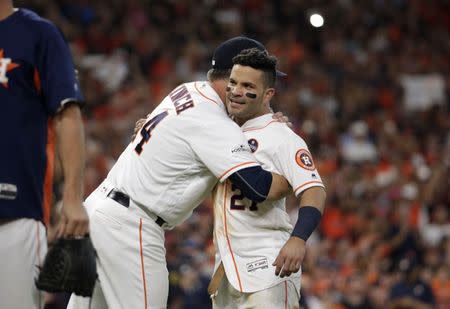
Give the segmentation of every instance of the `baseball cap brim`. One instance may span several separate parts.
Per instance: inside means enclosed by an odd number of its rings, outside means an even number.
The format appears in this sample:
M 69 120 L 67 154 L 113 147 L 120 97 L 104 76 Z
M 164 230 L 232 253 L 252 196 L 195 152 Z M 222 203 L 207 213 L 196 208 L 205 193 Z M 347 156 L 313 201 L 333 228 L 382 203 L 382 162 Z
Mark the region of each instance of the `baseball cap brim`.
M 287 75 L 287 74 L 281 71 L 277 70 L 276 71 L 276 76 L 279 77 L 286 77 Z

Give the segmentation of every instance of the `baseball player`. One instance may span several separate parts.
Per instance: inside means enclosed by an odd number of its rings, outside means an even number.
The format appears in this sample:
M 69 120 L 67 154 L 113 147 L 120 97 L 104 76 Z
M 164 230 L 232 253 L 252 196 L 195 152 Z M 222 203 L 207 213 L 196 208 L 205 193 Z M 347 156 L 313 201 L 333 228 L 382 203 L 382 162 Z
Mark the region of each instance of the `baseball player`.
M 316 169 L 306 143 L 285 124 L 272 119 L 269 103 L 274 93 L 276 58 L 257 48 L 244 51 L 233 59 L 234 64 L 227 89 L 227 104 L 228 110 L 245 134 L 252 152 L 264 168 L 285 176 L 291 185 L 296 196 L 300 198 L 298 220 L 294 228 L 286 211 L 284 198 L 275 201 L 255 202 L 244 197 L 240 189 L 228 180 L 218 184 L 213 193 L 214 213 L 214 241 L 216 248 L 216 270 L 209 288 L 213 301 L 214 308 L 298 308 L 300 292 L 300 268 L 305 252 L 305 242 L 318 224 L 324 207 L 325 195 L 324 187 L 319 174 Z
M 76 80 L 74 67 L 69 49 L 61 33 L 52 23 L 25 9 L 14 9 L 12 1 L 0 0 L 0 130 L 2 134 L 2 144 L 0 154 L 0 292 L 0 308 L 5 309 L 19 309 L 42 308 L 44 304 L 42 294 L 35 289 L 34 280 L 47 249 L 45 225 L 49 219 L 51 201 L 54 152 L 56 143 L 63 167 L 65 182 L 63 197 L 62 219 L 58 229 L 58 236 L 82 236 L 88 232 L 88 217 L 82 205 L 83 191 L 84 144 L 83 125 L 78 104 L 83 100 Z
M 84 202 L 90 218 L 90 233 L 98 258 L 97 267 L 100 285 L 93 295 L 91 307 L 96 308 L 107 305 L 110 309 L 119 308 L 166 308 L 168 293 L 168 273 L 165 260 L 164 231 L 184 221 L 198 204 L 211 192 L 217 181 L 222 182 L 228 179 L 241 190 L 242 194 L 256 202 L 280 198 L 290 189 L 285 179 L 276 174 L 265 171 L 256 161 L 240 128 L 228 116 L 224 103 L 226 86 L 233 59 L 241 50 L 261 45 L 250 38 L 238 37 L 225 42 L 215 49 L 212 68 L 208 73 L 208 80 L 182 84 L 171 92 L 148 117 L 140 132 L 120 156 L 105 180 Z M 86 308 L 86 300 L 72 295 L 68 308 Z

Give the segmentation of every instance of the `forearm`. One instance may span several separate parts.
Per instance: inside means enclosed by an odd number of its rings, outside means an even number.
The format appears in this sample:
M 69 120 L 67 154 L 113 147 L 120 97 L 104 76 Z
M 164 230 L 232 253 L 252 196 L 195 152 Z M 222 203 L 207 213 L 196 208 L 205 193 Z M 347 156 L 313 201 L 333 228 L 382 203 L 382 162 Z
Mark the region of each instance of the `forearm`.
M 302 194 L 300 198 L 300 206 L 297 221 L 292 232 L 292 236 L 298 237 L 306 242 L 309 237 L 317 227 L 320 222 L 324 208 L 326 197 L 325 190 L 321 187 L 313 187 L 306 190 Z
M 284 197 L 291 192 L 291 187 L 286 179 L 282 176 L 278 174 L 274 173 L 272 173 L 272 181 L 268 195 L 266 200 L 270 201 L 277 200 L 278 200 Z
M 300 196 L 300 200 L 299 205 L 301 207 L 307 206 L 311 206 L 317 208 L 322 214 L 323 212 L 325 207 L 326 195 L 325 189 L 322 187 L 311 187 L 303 192 Z
M 85 162 L 85 144 L 83 123 L 82 121 L 81 112 L 78 106 L 74 104 L 71 104 L 63 109 L 55 118 L 56 122 L 56 130 L 58 151 L 61 162 L 62 169 L 64 177 L 64 185 L 63 200 L 66 202 L 81 202 L 83 198 L 83 173 Z

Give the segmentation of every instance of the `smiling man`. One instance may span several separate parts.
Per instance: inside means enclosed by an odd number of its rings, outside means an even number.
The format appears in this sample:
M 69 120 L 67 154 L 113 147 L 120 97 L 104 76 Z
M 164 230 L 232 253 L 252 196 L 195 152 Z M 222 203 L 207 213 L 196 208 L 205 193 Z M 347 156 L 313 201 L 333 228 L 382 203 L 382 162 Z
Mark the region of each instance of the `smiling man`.
M 209 291 L 213 296 L 213 308 L 294 308 L 298 306 L 300 294 L 300 269 L 306 250 L 305 245 L 308 238 L 319 223 L 324 206 L 326 196 L 323 184 L 304 140 L 293 132 L 286 124 L 273 119 L 270 107 L 270 101 L 275 93 L 274 85 L 276 80 L 276 58 L 268 55 L 267 51 L 254 48 L 242 52 L 233 59 L 233 66 L 227 88 L 227 109 L 230 114 L 241 127 L 256 158 L 264 168 L 283 175 L 289 182 L 299 200 L 299 211 L 298 220 L 293 228 L 286 210 L 284 198 L 276 201 L 257 203 L 246 199 L 238 188 L 228 181 L 218 184 L 214 192 L 214 240 L 216 247 L 216 270 L 211 283 Z

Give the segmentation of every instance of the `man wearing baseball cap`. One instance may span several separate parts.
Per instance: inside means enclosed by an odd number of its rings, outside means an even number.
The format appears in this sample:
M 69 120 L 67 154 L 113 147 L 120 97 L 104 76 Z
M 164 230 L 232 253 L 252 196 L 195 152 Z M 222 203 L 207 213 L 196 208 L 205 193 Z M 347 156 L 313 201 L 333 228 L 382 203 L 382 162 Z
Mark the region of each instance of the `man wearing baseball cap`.
M 211 72 L 215 72 L 224 71 L 224 73 L 228 72 L 225 78 L 229 79 L 228 78 L 231 70 L 233 66 L 233 57 L 237 55 L 242 51 L 246 49 L 256 48 L 267 53 L 268 53 L 265 47 L 259 42 L 253 39 L 246 37 L 242 36 L 238 36 L 228 40 L 220 44 L 215 50 L 213 56 L 212 63 L 212 67 L 208 74 L 208 78 L 210 73 Z M 277 77 L 285 77 L 287 74 L 277 70 Z
M 220 44 L 214 52 L 212 68 L 207 72 L 208 80 L 181 84 L 170 93 L 147 117 L 137 135 L 122 153 L 104 181 L 88 197 L 84 203 L 90 218 L 90 235 L 97 254 L 97 266 L 99 283 L 91 301 L 72 295 L 68 308 L 104 308 L 105 304 L 110 308 L 163 308 L 167 307 L 168 287 L 168 273 L 165 260 L 164 231 L 178 225 L 191 215 L 194 208 L 207 197 L 218 181 L 222 183 L 228 180 L 247 198 L 257 203 L 279 199 L 292 190 L 284 177 L 264 170 L 252 154 L 246 138 L 239 127 L 229 118 L 225 104 L 226 88 L 233 58 L 242 50 L 251 48 L 266 49 L 259 42 L 245 37 L 237 37 Z

